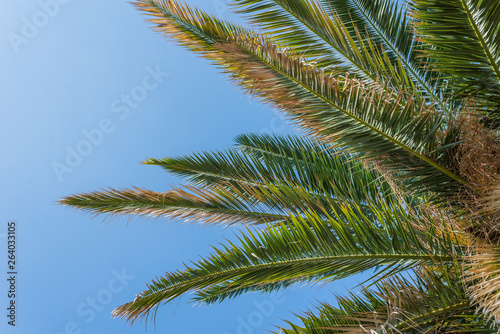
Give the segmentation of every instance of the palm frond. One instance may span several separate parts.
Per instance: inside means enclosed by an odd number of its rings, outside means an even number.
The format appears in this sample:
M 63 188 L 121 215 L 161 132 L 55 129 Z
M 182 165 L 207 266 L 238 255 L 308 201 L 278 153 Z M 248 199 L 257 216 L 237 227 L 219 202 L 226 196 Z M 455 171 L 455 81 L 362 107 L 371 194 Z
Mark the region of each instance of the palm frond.
M 492 319 L 497 325 L 500 318 L 500 247 L 497 245 L 489 245 L 487 244 L 477 248 L 473 254 L 469 258 L 466 268 L 466 280 L 469 285 L 468 291 L 472 301 L 478 305 L 478 312 L 482 311 L 488 319 Z
M 422 57 L 417 50 L 425 48 L 417 39 L 412 23 L 412 18 L 407 5 L 395 0 L 322 0 L 325 7 L 332 13 L 336 13 L 351 31 L 356 29 L 362 33 L 369 32 L 367 37 L 374 45 L 383 45 L 384 49 L 390 54 L 394 66 L 403 67 L 415 84 L 415 88 L 420 90 L 434 101 L 440 101 L 443 97 L 440 92 L 440 78 L 438 73 L 431 71 L 425 66 L 429 59 Z
M 500 116 L 500 101 L 498 97 L 500 90 L 500 2 L 485 0 L 413 0 L 414 14 L 417 20 L 416 27 L 423 42 L 433 48 L 425 48 L 424 53 L 434 60 L 430 67 L 452 77 L 450 81 L 458 88 L 466 90 L 464 97 L 475 99 L 475 103 L 483 107 L 484 111 L 492 118 L 498 120 Z
M 289 214 L 266 208 L 251 206 L 242 199 L 224 189 L 213 187 L 200 188 L 189 186 L 184 186 L 164 192 L 156 192 L 138 188 L 119 190 L 112 189 L 95 192 L 74 195 L 63 198 L 59 203 L 74 208 L 83 212 L 92 213 L 96 215 L 102 214 L 110 216 L 133 215 L 154 218 L 182 219 L 186 221 L 195 221 L 210 225 L 259 224 L 288 220 Z
M 376 200 L 380 195 L 395 200 L 390 187 L 385 178 L 374 171 L 368 169 L 352 155 L 344 152 L 337 152 L 328 146 L 317 142 L 313 142 L 309 139 L 295 136 L 276 136 L 251 134 L 238 136 L 235 140 L 239 150 L 247 156 L 255 157 L 274 170 L 273 179 L 288 183 L 306 185 L 315 192 L 324 191 L 331 197 L 340 197 L 363 204 L 367 199 Z M 413 205 L 414 198 L 405 199 Z
M 155 192 L 141 189 L 109 190 L 65 197 L 60 203 L 87 212 L 110 215 L 138 215 L 157 218 L 167 217 L 194 220 L 208 224 L 230 225 L 235 224 L 258 224 L 282 221 L 286 222 L 291 215 L 303 215 L 313 211 L 327 222 L 330 215 L 342 215 L 343 207 L 351 207 L 366 216 L 376 220 L 372 207 L 392 207 L 396 212 L 404 210 L 384 178 L 371 171 L 366 170 L 360 161 L 351 159 L 347 154 L 336 154 L 321 145 L 315 145 L 308 139 L 291 136 L 248 135 L 238 137 L 239 148 L 220 152 L 204 152 L 176 158 L 150 159 L 145 163 L 160 166 L 173 173 L 187 179 L 190 185 L 164 192 Z M 417 201 L 408 199 L 407 205 L 416 205 Z
M 481 315 L 476 315 L 465 292 L 465 287 L 455 273 L 446 272 L 442 273 L 434 273 L 427 271 L 418 271 L 416 275 L 397 276 L 391 279 L 378 283 L 375 289 L 365 289 L 359 294 L 350 293 L 345 297 L 337 297 L 338 307 L 323 303 L 316 312 L 310 311 L 298 316 L 300 325 L 289 322 L 290 329 L 280 329 L 280 333 L 295 334 L 356 333 L 362 334 L 373 333 L 445 333 L 468 332 L 495 333 L 496 329 L 490 328 L 485 318 Z
M 400 67 L 393 63 L 384 50 L 380 48 L 378 44 L 371 43 L 370 38 L 364 35 L 366 31 L 361 32 L 341 19 L 336 13 L 328 12 L 320 2 L 308 0 L 235 0 L 234 4 L 238 12 L 250 18 L 250 21 L 266 34 L 270 35 L 275 43 L 279 46 L 297 54 L 323 71 L 328 75 L 336 75 L 348 72 L 368 82 L 377 82 L 382 77 L 389 81 L 393 82 L 395 87 L 406 86 L 408 79 L 405 73 L 400 72 Z
M 379 212 L 381 221 L 375 223 L 357 213 L 346 211 L 343 216 L 349 215 L 349 225 L 332 217 L 328 226 L 312 213 L 305 219 L 293 217 L 289 223 L 273 225 L 260 232 L 247 231 L 239 240 L 240 247 L 230 242 L 221 248 L 216 248 L 211 256 L 195 263 L 181 271 L 170 273 L 152 282 L 135 300 L 116 309 L 114 315 L 128 320 L 132 322 L 140 318 L 147 318 L 160 304 L 167 303 L 188 292 L 196 292 L 195 300 L 208 303 L 219 301 L 250 291 L 271 291 L 299 282 L 312 282 L 342 278 L 374 268 L 381 267 L 375 274 L 385 277 L 422 264 L 451 263 L 462 258 L 462 250 L 454 245 L 452 240 L 438 237 L 431 232 L 425 233 L 416 231 L 400 215 L 393 217 L 388 212 Z
M 364 153 L 370 152 L 369 157 L 382 157 L 381 161 L 395 170 L 400 169 L 399 177 L 412 183 L 412 188 L 449 195 L 467 182 L 438 162 L 444 150 L 448 149 L 456 143 L 441 143 L 438 136 L 444 120 L 424 102 L 419 103 L 410 101 L 402 107 L 404 92 L 396 100 L 384 85 L 368 88 L 355 79 L 347 78 L 342 80 L 329 77 L 313 67 L 302 62 L 299 58 L 287 55 L 275 47 L 270 40 L 240 30 L 232 32 L 230 26 L 198 11 L 180 10 L 174 2 L 164 3 L 144 0 L 139 6 L 153 12 L 155 16 L 162 17 L 159 28 L 179 39 L 181 44 L 191 45 L 228 71 L 233 79 L 249 91 L 283 110 L 309 132 L 318 136 L 326 143 L 334 143 L 339 147 L 349 146 L 353 152 Z M 187 33 L 178 34 L 178 27 L 204 34 L 203 39 Z M 201 46 L 209 39 L 216 41 L 205 49 Z
M 223 152 L 204 152 L 182 157 L 158 159 L 149 159 L 146 163 L 163 167 L 169 172 L 187 179 L 187 181 L 195 185 L 208 185 L 233 186 L 244 191 L 250 188 L 265 190 L 271 185 L 278 188 L 307 193 L 312 197 L 319 198 L 331 203 L 337 199 L 341 199 L 362 204 L 369 199 L 373 201 L 381 196 L 394 201 L 390 186 L 385 182 L 384 178 L 373 171 L 369 171 L 354 157 L 348 154 L 338 154 L 327 146 L 315 143 L 308 139 L 292 136 L 244 135 L 237 137 L 238 150 L 227 150 Z M 289 209 L 293 210 L 295 206 L 291 205 Z
M 333 69 L 333 74 L 349 72 L 364 80 L 379 81 L 381 77 L 393 83 L 393 87 L 400 89 L 412 89 L 416 94 L 418 90 L 423 90 L 436 101 L 438 97 L 435 91 L 437 82 L 431 83 L 428 77 L 430 72 L 420 68 L 422 59 L 415 57 L 412 47 L 415 40 L 408 26 L 408 16 L 398 3 L 390 0 L 364 1 L 353 0 L 347 1 L 318 1 L 304 0 L 299 1 L 293 0 L 234 0 L 237 12 L 249 17 L 251 22 L 264 32 L 272 36 L 274 41 L 280 46 L 297 53 L 329 75 Z

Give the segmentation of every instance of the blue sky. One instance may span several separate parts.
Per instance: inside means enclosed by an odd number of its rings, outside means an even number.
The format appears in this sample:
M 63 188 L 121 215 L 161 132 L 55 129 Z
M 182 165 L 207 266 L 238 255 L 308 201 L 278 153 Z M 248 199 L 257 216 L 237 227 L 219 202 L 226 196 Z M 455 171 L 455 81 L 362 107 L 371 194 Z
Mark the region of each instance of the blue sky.
M 140 165 L 145 158 L 183 155 L 196 151 L 228 148 L 236 135 L 249 132 L 286 133 L 293 131 L 276 112 L 243 94 L 204 60 L 167 41 L 151 30 L 138 12 L 127 1 L 26 0 L 0 2 L 0 36 L 0 99 L 1 103 L 0 148 L 3 158 L 0 167 L 0 240 L 2 274 L 6 277 L 7 248 L 6 244 L 7 222 L 14 220 L 18 227 L 17 327 L 8 326 L 5 314 L 8 301 L 6 278 L 0 286 L 1 333 L 33 334 L 88 333 L 144 333 L 144 323 L 128 327 L 124 321 L 110 318 L 110 313 L 113 308 L 133 299 L 152 278 L 165 272 L 181 268 L 184 261 L 195 260 L 209 252 L 210 247 L 234 236 L 235 229 L 208 228 L 179 222 L 129 220 L 125 218 L 104 224 L 101 217 L 93 218 L 56 205 L 55 201 L 66 195 L 109 187 L 120 188 L 136 186 L 162 191 L 180 182 L 157 167 Z M 333 299 L 330 290 L 307 287 L 273 295 L 250 295 L 215 306 L 193 306 L 186 297 L 159 311 L 156 326 L 158 333 L 260 333 L 314 304 L 318 300 Z M 232 16 L 223 0 L 190 2 L 225 18 Z M 342 293 L 345 281 L 328 286 Z M 155 332 L 150 325 L 147 332 Z

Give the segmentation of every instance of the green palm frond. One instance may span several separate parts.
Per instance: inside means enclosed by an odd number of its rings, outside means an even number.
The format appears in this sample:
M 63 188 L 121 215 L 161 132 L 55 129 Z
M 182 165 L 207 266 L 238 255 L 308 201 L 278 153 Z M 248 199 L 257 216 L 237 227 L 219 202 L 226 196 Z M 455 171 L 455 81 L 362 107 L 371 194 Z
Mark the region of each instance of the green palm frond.
M 439 74 L 430 70 L 425 66 L 429 59 L 422 57 L 417 50 L 426 47 L 416 40 L 416 35 L 412 26 L 412 19 L 407 5 L 395 0 L 322 0 L 325 8 L 338 15 L 348 28 L 353 31 L 355 27 L 361 32 L 367 32 L 372 44 L 383 45 L 384 49 L 391 55 L 391 59 L 395 66 L 403 67 L 415 84 L 415 87 L 435 101 L 443 98 L 439 91 L 440 81 Z
M 384 179 L 373 171 L 366 170 L 360 161 L 354 160 L 347 154 L 336 154 L 322 145 L 316 145 L 308 139 L 290 136 L 246 135 L 237 137 L 238 148 L 221 152 L 205 152 L 177 158 L 149 159 L 146 163 L 160 166 L 177 175 L 186 178 L 190 185 L 164 192 L 155 192 L 141 189 L 109 190 L 65 197 L 60 203 L 87 212 L 110 215 L 138 215 L 157 218 L 167 217 L 198 221 L 207 224 L 231 225 L 236 224 L 257 224 L 288 221 L 291 214 L 304 214 L 314 212 L 325 219 L 334 214 L 342 215 L 342 207 L 352 207 L 368 217 L 375 219 L 372 207 L 388 206 L 401 209 L 398 198 Z M 416 199 L 407 198 L 407 204 L 413 206 L 419 204 Z
M 306 220 L 299 217 L 293 218 L 289 223 L 270 226 L 265 230 L 258 232 L 247 231 L 239 240 L 240 246 L 229 242 L 227 246 L 215 249 L 212 255 L 180 271 L 169 273 L 148 285 L 148 289 L 142 293 L 132 302 L 121 306 L 114 311 L 114 315 L 132 321 L 150 316 L 152 311 L 162 304 L 167 303 L 188 292 L 196 292 L 195 300 L 207 303 L 219 301 L 250 291 L 270 291 L 299 282 L 309 282 L 338 279 L 378 267 L 382 267 L 375 274 L 385 277 L 422 264 L 451 263 L 462 258 L 462 250 L 454 245 L 452 239 L 437 237 L 432 231 L 428 233 L 417 232 L 411 227 L 409 222 L 401 216 L 393 217 L 387 212 L 380 211 L 379 216 L 382 221 L 375 223 L 368 219 L 363 219 L 360 214 L 345 211 L 344 216 L 349 215 L 349 225 L 332 217 L 328 226 L 312 213 Z
M 348 72 L 369 82 L 377 82 L 382 77 L 389 81 L 393 82 L 397 88 L 407 84 L 408 79 L 405 72 L 400 72 L 400 67 L 393 63 L 384 50 L 376 44 L 370 42 L 370 38 L 365 36 L 366 31 L 359 32 L 355 27 L 349 26 L 335 13 L 328 13 L 322 4 L 316 1 L 304 0 L 234 0 L 238 13 L 248 16 L 253 23 L 265 33 L 271 35 L 275 43 L 289 52 L 299 54 L 308 62 L 312 63 L 329 75 L 336 75 Z
M 500 101 L 498 97 L 500 90 L 500 7 L 499 1 L 483 0 L 413 0 L 414 14 L 417 20 L 416 27 L 423 42 L 434 47 L 423 50 L 426 55 L 433 59 L 432 68 L 452 77 L 450 82 L 460 88 L 466 89 L 469 98 L 476 98 L 475 103 L 482 105 L 488 114 L 495 119 L 500 119 Z
M 329 203 L 339 197 L 347 201 L 363 203 L 368 199 L 375 200 L 382 196 L 389 200 L 396 201 L 391 189 L 383 177 L 372 171 L 367 171 L 362 164 L 349 154 L 339 154 L 334 151 L 330 150 L 328 146 L 314 143 L 310 139 L 292 136 L 243 135 L 236 138 L 238 150 L 227 150 L 223 152 L 204 152 L 176 158 L 150 159 L 145 163 L 161 166 L 169 172 L 184 178 L 194 185 L 210 185 L 217 184 L 221 186 L 231 185 L 244 191 L 250 187 L 265 189 L 269 183 L 281 189 L 292 187 L 294 191 L 301 188 L 313 197 L 322 198 Z
M 316 312 L 310 311 L 298 316 L 301 325 L 288 322 L 290 329 L 280 329 L 279 333 L 293 334 L 360 333 L 358 334 L 375 333 L 448 333 L 467 332 L 496 333 L 495 329 L 491 328 L 484 316 L 475 314 L 475 309 L 471 305 L 465 291 L 465 287 L 455 272 L 434 273 L 426 269 L 426 271 L 418 271 L 416 275 L 410 276 L 397 276 L 391 279 L 378 283 L 375 289 L 365 289 L 359 294 L 350 293 L 345 297 L 337 297 L 338 307 L 323 303 Z
M 306 185 L 316 192 L 322 190 L 332 197 L 340 197 L 363 204 L 368 198 L 374 200 L 380 196 L 384 196 L 394 201 L 395 198 L 391 188 L 384 178 L 374 171 L 367 170 L 363 164 L 358 161 L 355 156 L 342 152 L 336 152 L 327 145 L 311 141 L 310 139 L 295 136 L 259 135 L 252 134 L 239 136 L 235 139 L 239 150 L 247 156 L 255 157 L 267 165 L 273 167 L 273 179 L 288 183 Z M 405 199 L 412 204 L 416 206 L 416 199 L 412 198 Z
M 253 24 L 273 37 L 273 41 L 290 52 L 296 53 L 328 74 L 333 70 L 333 74 L 349 72 L 364 80 L 379 81 L 382 77 L 399 89 L 412 89 L 415 95 L 420 88 L 432 97 L 437 98 L 435 91 L 436 82 L 430 83 L 428 72 L 421 68 L 421 60 L 415 57 L 412 47 L 414 42 L 413 36 L 408 27 L 408 15 L 400 7 L 396 1 L 381 0 L 375 1 L 323 1 L 299 0 L 234 0 L 238 13 L 248 16 Z
M 338 79 L 329 77 L 313 67 L 302 62 L 300 58 L 286 55 L 267 39 L 239 31 L 238 39 L 233 37 L 238 31 L 228 32 L 231 27 L 201 12 L 185 9 L 179 10 L 174 2 L 164 3 L 144 0 L 139 5 L 162 19 L 158 28 L 180 40 L 181 44 L 191 45 L 231 73 L 234 80 L 249 91 L 283 110 L 307 131 L 316 135 L 325 143 L 333 143 L 341 147 L 348 146 L 351 150 L 373 158 L 377 157 L 387 167 L 400 171 L 396 177 L 411 182 L 412 190 L 424 192 L 430 191 L 448 196 L 469 183 L 438 162 L 443 152 L 453 146 L 455 142 L 441 142 L 439 135 L 444 120 L 424 102 L 410 101 L 402 106 L 404 93 L 400 93 L 395 100 L 392 93 L 388 93 L 385 86 L 366 87 L 360 82 L 352 78 Z M 203 39 L 187 33 L 177 33 L 178 27 L 204 33 Z M 205 49 L 201 43 L 209 39 L 218 40 Z

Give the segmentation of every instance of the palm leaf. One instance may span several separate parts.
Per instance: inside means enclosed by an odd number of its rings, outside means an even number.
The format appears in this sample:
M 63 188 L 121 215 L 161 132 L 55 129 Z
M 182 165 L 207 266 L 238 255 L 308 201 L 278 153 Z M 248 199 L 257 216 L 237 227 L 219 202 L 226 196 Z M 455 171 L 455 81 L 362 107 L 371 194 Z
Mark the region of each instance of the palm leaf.
M 397 176 L 412 183 L 412 188 L 449 195 L 462 185 L 468 185 L 467 181 L 462 179 L 437 161 L 444 150 L 449 149 L 454 143 L 440 143 L 437 136 L 442 126 L 443 118 L 434 113 L 425 102 L 418 103 L 411 101 L 402 107 L 404 93 L 400 93 L 399 98 L 393 100 L 393 93 L 388 93 L 385 85 L 368 88 L 358 81 L 348 78 L 341 80 L 328 77 L 318 70 L 302 62 L 299 58 L 286 55 L 268 40 L 236 29 L 201 12 L 178 7 L 174 2 L 143 1 L 139 5 L 161 18 L 159 28 L 179 40 L 183 44 L 202 53 L 230 72 L 233 79 L 254 94 L 282 109 L 308 131 L 318 135 L 324 142 L 343 147 L 348 146 L 355 152 L 363 153 L 370 152 L 370 157 L 384 157 L 381 161 L 391 168 L 403 170 Z M 215 41 L 205 48 L 205 43 L 209 40 Z M 193 32 L 178 32 L 182 28 Z M 204 34 L 199 39 L 196 34 Z
M 221 248 L 216 248 L 211 256 L 195 263 L 181 271 L 170 273 L 152 282 L 135 300 L 116 309 L 113 315 L 125 318 L 132 322 L 140 318 L 148 318 L 153 310 L 163 303 L 167 303 L 188 292 L 196 292 L 195 300 L 210 303 L 223 300 L 250 291 L 271 291 L 299 282 L 309 282 L 338 279 L 381 266 L 376 273 L 383 277 L 423 264 L 452 262 L 462 257 L 462 250 L 454 245 L 452 239 L 437 237 L 433 232 L 425 233 L 419 232 L 412 228 L 409 221 L 399 214 L 395 217 L 382 209 L 378 212 L 380 221 L 374 222 L 346 209 L 343 216 L 349 216 L 349 226 L 333 217 L 327 226 L 314 213 L 305 219 L 294 217 L 289 223 L 270 226 L 265 230 L 258 232 L 249 231 L 238 239 L 241 247 L 231 243 Z
M 370 38 L 365 37 L 354 27 L 350 26 L 334 13 L 329 13 L 319 2 L 307 0 L 234 0 L 238 13 L 248 16 L 253 24 L 273 37 L 273 41 L 278 45 L 300 55 L 309 62 L 313 63 L 329 75 L 336 75 L 348 72 L 353 74 L 370 82 L 376 82 L 381 77 L 393 82 L 397 88 L 406 83 L 406 75 L 397 71 L 400 69 L 392 63 L 384 51 L 375 44 L 370 43 Z
M 395 0 L 323 0 L 324 6 L 332 12 L 337 14 L 350 30 L 357 28 L 360 32 L 368 32 L 368 37 L 373 44 L 381 45 L 390 53 L 392 61 L 395 66 L 402 66 L 414 83 L 416 87 L 433 100 L 443 104 L 440 89 L 440 81 L 439 74 L 430 70 L 425 66 L 429 59 L 422 56 L 417 50 L 425 48 L 417 39 L 407 5 Z
M 210 225 L 259 224 L 288 220 L 289 214 L 266 208 L 252 206 L 225 189 L 215 187 L 198 188 L 190 186 L 185 186 L 164 192 L 155 192 L 138 188 L 119 190 L 112 189 L 64 197 L 59 203 L 63 205 L 69 206 L 84 212 L 111 216 L 130 215 L 142 216 L 148 218 L 161 218 L 182 219 L 186 221 L 195 221 Z
M 368 199 L 377 200 L 381 195 L 389 200 L 396 201 L 390 187 L 384 179 L 373 171 L 367 171 L 360 161 L 355 161 L 349 154 L 337 154 L 324 145 L 315 144 L 308 139 L 290 136 L 243 135 L 236 138 L 239 150 L 227 150 L 223 152 L 203 152 L 184 157 L 157 159 L 150 159 L 145 163 L 161 166 L 168 171 L 184 178 L 194 185 L 209 185 L 232 186 L 244 191 L 253 191 L 248 198 L 253 197 L 256 191 L 261 193 L 266 190 L 279 189 L 292 193 L 289 198 L 283 198 L 284 204 L 290 211 L 296 210 L 302 201 L 307 201 L 306 196 L 324 201 L 322 207 L 327 207 L 337 200 L 353 202 L 363 204 Z M 305 195 L 292 204 L 285 205 L 295 197 L 292 192 Z M 278 193 L 273 192 L 276 196 L 281 197 Z
M 478 305 L 478 311 L 482 311 L 489 319 L 493 319 L 496 324 L 500 318 L 500 289 L 499 285 L 500 279 L 500 247 L 497 245 L 486 244 L 477 248 L 474 253 L 470 255 L 468 263 L 466 267 L 466 280 L 469 284 L 468 292 L 472 301 Z
M 295 136 L 282 136 L 254 135 L 239 135 L 235 140 L 239 149 L 247 156 L 255 157 L 267 165 L 273 167 L 273 179 L 288 183 L 307 185 L 316 193 L 323 189 L 330 197 L 341 197 L 357 203 L 363 203 L 368 199 L 374 200 L 380 196 L 385 196 L 395 201 L 391 188 L 384 178 L 374 171 L 367 170 L 363 164 L 356 160 L 355 156 L 340 152 L 336 152 L 328 146 L 313 142 L 309 139 Z M 415 199 L 406 198 L 409 203 L 416 204 Z
M 452 76 L 451 81 L 457 87 L 467 90 L 464 96 L 470 98 L 476 96 L 477 101 L 491 117 L 498 120 L 500 113 L 500 101 L 498 97 L 500 90 L 500 3 L 496 1 L 483 0 L 413 0 L 414 9 L 414 15 L 418 21 L 416 26 L 423 42 L 433 47 L 422 51 L 436 61 L 431 66 L 436 70 Z
M 416 276 L 397 276 L 379 283 L 374 290 L 365 289 L 359 294 L 349 293 L 347 297 L 337 297 L 338 307 L 323 303 L 316 312 L 309 311 L 299 317 L 300 325 L 289 322 L 290 329 L 280 329 L 280 333 L 295 334 L 356 333 L 362 334 L 371 333 L 445 333 L 468 332 L 495 333 L 495 329 L 489 328 L 488 323 L 482 315 L 476 315 L 467 297 L 464 286 L 457 277 L 457 272 L 433 273 L 427 270 L 417 272 Z
M 109 190 L 65 197 L 60 203 L 87 212 L 110 215 L 138 215 L 157 218 L 167 217 L 194 220 L 208 224 L 230 225 L 235 224 L 259 224 L 281 221 L 286 222 L 291 214 L 304 214 L 314 212 L 325 219 L 335 213 L 342 215 L 342 206 L 356 207 L 362 214 L 374 218 L 371 207 L 390 206 L 398 200 L 387 183 L 373 171 L 367 171 L 359 161 L 350 159 L 349 155 L 334 154 L 321 145 L 314 145 L 310 140 L 292 136 L 249 135 L 238 137 L 239 149 L 220 152 L 205 152 L 177 158 L 149 159 L 146 163 L 160 166 L 173 173 L 187 179 L 190 185 L 164 192 L 155 192 L 141 189 Z M 412 206 L 418 203 L 414 200 L 407 203 Z
M 419 68 L 421 64 L 412 53 L 413 37 L 408 27 L 407 16 L 396 2 L 384 0 L 373 3 L 366 1 L 322 1 L 323 5 L 316 1 L 306 0 L 234 0 L 238 12 L 249 17 L 251 22 L 264 32 L 271 35 L 277 44 L 299 54 L 309 62 L 331 75 L 352 73 L 369 83 L 384 78 L 400 90 L 411 89 L 416 94 L 419 87 L 432 97 L 437 98 L 434 92 L 436 83 L 430 83 L 423 69 Z M 393 35 L 389 35 L 389 31 L 393 31 Z

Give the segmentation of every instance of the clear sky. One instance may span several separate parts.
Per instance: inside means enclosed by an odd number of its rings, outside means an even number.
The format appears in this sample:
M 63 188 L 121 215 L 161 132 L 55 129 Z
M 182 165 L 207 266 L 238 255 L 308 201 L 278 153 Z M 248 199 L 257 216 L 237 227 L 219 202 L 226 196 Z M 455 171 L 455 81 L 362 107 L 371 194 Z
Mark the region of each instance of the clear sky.
M 120 188 L 136 186 L 162 191 L 179 182 L 158 167 L 141 165 L 146 158 L 182 155 L 201 150 L 223 149 L 230 146 L 235 135 L 252 132 L 287 133 L 292 131 L 276 112 L 243 94 L 203 59 L 197 57 L 159 36 L 128 2 L 121 0 L 25 0 L 0 2 L 0 150 L 2 157 L 0 168 L 0 260 L 3 278 L 0 285 L 0 333 L 32 334 L 91 333 L 144 333 L 144 323 L 128 327 L 124 321 L 110 318 L 112 308 L 132 300 L 154 276 L 183 267 L 182 263 L 208 254 L 210 247 L 234 236 L 236 229 L 209 228 L 178 222 L 128 220 L 124 218 L 103 225 L 101 217 L 93 218 L 56 205 L 55 201 L 66 195 L 109 187 Z M 249 295 L 214 306 L 195 306 L 185 297 L 158 312 L 156 327 L 158 333 L 261 333 L 277 324 L 321 300 L 332 300 L 332 290 L 343 292 L 345 282 L 339 282 L 325 290 L 318 287 L 296 289 L 273 295 Z M 15 328 L 7 324 L 7 224 L 10 220 L 17 223 L 17 315 Z M 192 3 L 225 18 L 232 17 L 223 0 L 188 0 Z M 154 326 L 148 326 L 148 332 L 154 333 Z

